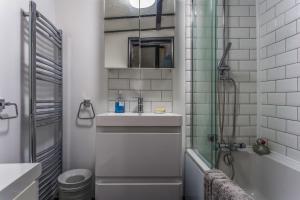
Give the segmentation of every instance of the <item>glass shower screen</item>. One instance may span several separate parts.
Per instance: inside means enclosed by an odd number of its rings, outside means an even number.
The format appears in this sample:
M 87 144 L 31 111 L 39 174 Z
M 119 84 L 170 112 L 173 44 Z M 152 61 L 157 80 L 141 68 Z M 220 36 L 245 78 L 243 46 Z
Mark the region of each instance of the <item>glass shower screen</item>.
M 216 127 L 216 18 L 215 14 L 216 8 L 216 4 L 215 0 L 193 0 L 192 7 L 193 14 L 192 29 L 192 105 L 192 147 L 207 163 L 211 167 L 213 167 L 215 163 L 216 135 L 217 132 Z

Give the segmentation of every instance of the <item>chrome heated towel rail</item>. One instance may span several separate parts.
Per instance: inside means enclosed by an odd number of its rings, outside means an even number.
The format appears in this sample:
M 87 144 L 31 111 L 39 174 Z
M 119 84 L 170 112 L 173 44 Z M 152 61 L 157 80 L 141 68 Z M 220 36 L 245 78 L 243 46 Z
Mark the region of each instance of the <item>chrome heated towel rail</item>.
M 46 17 L 37 10 L 35 2 L 30 2 L 29 12 L 23 14 L 28 17 L 29 27 L 29 46 L 30 78 L 29 82 L 30 110 L 29 116 L 30 126 L 30 142 L 29 149 L 31 162 L 38 162 L 42 164 L 42 174 L 39 180 L 39 196 L 41 200 L 54 199 L 57 193 L 57 178 L 62 171 L 62 142 L 63 126 L 62 122 L 63 112 L 63 76 L 62 53 L 62 31 L 57 29 Z

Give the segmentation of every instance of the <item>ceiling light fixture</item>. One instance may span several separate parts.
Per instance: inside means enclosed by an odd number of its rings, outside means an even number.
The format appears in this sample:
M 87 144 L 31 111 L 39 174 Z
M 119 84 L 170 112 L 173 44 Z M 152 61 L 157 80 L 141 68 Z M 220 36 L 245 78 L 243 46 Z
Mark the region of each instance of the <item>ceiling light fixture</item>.
M 152 6 L 155 2 L 157 0 L 129 0 L 130 3 L 132 7 L 137 8 L 146 8 Z

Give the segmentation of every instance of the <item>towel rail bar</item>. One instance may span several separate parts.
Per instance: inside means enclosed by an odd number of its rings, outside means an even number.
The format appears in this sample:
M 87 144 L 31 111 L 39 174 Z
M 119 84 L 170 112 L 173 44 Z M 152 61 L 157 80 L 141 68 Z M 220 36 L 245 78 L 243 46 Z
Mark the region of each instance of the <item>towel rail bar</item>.
M 37 100 L 36 103 L 39 104 L 49 104 L 47 103 L 61 104 L 62 102 L 62 100 Z
M 46 72 L 40 71 L 42 70 L 37 70 L 37 74 L 40 75 L 44 76 L 48 78 L 55 79 L 59 81 L 62 81 L 62 77 L 58 75 L 49 73 L 48 71 L 48 73 Z M 39 69 L 38 67 L 37 69 Z
M 40 65 L 42 64 L 37 64 L 37 68 L 42 70 L 46 70 L 45 71 L 53 73 L 61 77 L 62 77 L 62 72 L 55 69 L 49 68 L 51 67 Z
M 59 48 L 61 48 L 61 44 L 59 44 L 56 40 L 52 39 L 50 39 L 54 37 L 50 37 L 45 34 L 45 33 L 38 29 L 37 28 L 37 33 L 38 33 L 46 39 L 53 43 L 55 45 Z
M 49 147 L 44 150 L 40 151 L 42 152 L 37 153 L 37 157 L 39 157 L 45 154 L 48 154 L 46 153 L 52 151 L 52 150 L 57 148 L 57 145 L 53 145 Z
M 44 20 L 47 24 L 51 26 L 51 29 L 55 31 L 57 35 L 58 34 L 61 38 L 60 30 L 59 30 L 53 25 L 51 21 L 46 18 L 43 14 L 38 11 L 37 10 L 37 15 L 38 19 L 40 19 Z
M 50 30 L 43 24 L 38 21 L 37 22 L 37 28 L 38 28 L 42 31 L 48 34 L 48 37 L 53 38 L 57 43 L 62 44 L 61 42 L 62 40 L 63 39 L 55 34 Z
M 59 63 L 58 63 L 54 60 L 50 58 L 39 53 L 36 53 L 37 57 L 39 57 L 48 61 L 60 67 L 61 69 L 62 65 Z
M 37 76 L 36 79 L 42 81 L 49 82 L 47 83 L 52 83 L 58 85 L 62 85 L 62 83 L 57 81 L 46 78 L 45 77 Z
M 38 65 L 40 63 L 52 68 L 61 72 L 62 72 L 62 67 L 53 63 L 54 64 L 50 64 L 48 60 L 48 62 L 44 60 L 37 58 L 36 61 Z
M 49 114 L 46 116 L 39 116 L 34 119 L 38 122 L 37 123 L 41 122 L 45 120 L 45 122 L 48 118 L 49 119 L 56 117 L 60 117 L 63 115 L 59 114 Z
M 30 49 L 29 53 L 30 67 L 29 95 L 30 101 L 29 105 L 30 137 L 29 151 L 30 153 L 29 158 L 30 162 L 41 162 L 42 166 L 42 174 L 39 180 L 39 199 L 42 200 L 54 199 L 57 193 L 57 177 L 62 171 L 62 155 L 63 113 L 63 98 L 62 100 L 63 89 L 62 85 L 63 81 L 63 42 L 62 31 L 57 29 L 47 18 L 36 9 L 36 5 L 32 0 L 29 5 L 29 13 L 23 12 L 23 17 L 29 17 L 29 33 Z M 52 135 L 53 139 L 55 143 L 53 147 L 50 147 L 39 152 L 37 152 L 37 136 L 41 131 L 38 127 L 51 125 L 49 124 L 55 124 L 57 128 L 53 129 L 46 127 Z M 44 87 L 56 87 L 53 96 L 48 99 L 39 99 L 41 90 L 39 88 L 40 83 Z M 47 56 L 41 48 L 44 48 L 51 52 L 51 57 Z M 43 43 L 43 45 L 37 46 L 40 39 Z M 46 85 L 39 81 L 44 81 L 48 83 Z

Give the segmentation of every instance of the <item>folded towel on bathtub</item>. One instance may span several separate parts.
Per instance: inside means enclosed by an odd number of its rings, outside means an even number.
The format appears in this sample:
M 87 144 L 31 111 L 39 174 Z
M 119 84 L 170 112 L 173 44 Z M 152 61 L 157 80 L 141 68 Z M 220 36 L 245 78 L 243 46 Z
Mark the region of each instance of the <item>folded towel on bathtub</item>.
M 214 170 L 210 170 L 205 173 L 204 182 L 205 200 L 212 200 L 212 196 L 213 192 L 212 188 L 212 184 L 214 180 L 222 180 L 227 181 L 230 179 L 220 170 L 212 169 Z
M 204 198 L 205 196 L 205 200 L 255 200 L 237 185 L 232 182 L 229 177 L 225 175 L 222 171 L 218 170 L 211 170 L 207 172 L 206 171 L 204 181 L 205 193 Z
M 212 189 L 213 191 L 218 190 L 218 194 L 214 194 L 218 196 L 213 200 L 255 200 L 242 189 L 237 185 L 231 181 L 229 182 L 223 183 L 219 181 L 219 184 L 214 184 L 213 182 L 213 187 Z M 216 183 L 218 182 L 217 180 Z

